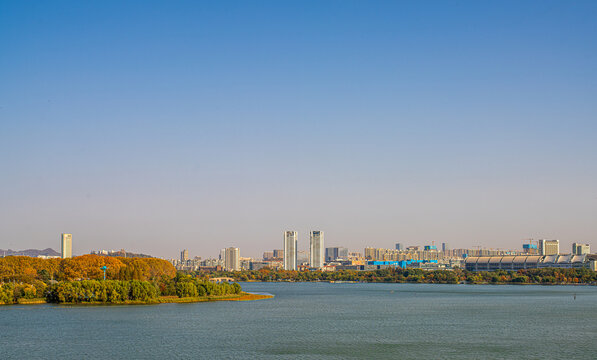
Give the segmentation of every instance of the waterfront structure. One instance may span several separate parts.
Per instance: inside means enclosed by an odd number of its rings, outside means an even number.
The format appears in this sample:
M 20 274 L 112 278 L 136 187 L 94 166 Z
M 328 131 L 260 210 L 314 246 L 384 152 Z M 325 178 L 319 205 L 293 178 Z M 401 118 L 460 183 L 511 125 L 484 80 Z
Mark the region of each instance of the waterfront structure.
M 181 263 L 186 263 L 189 259 L 189 254 L 188 249 L 185 249 L 181 251 Z
M 325 261 L 327 262 L 341 260 L 348 260 L 349 256 L 348 255 L 348 249 L 343 247 L 331 247 L 325 249 Z
M 588 244 L 573 243 L 572 246 L 572 254 L 575 255 L 579 255 L 590 254 L 590 245 Z
M 230 271 L 238 271 L 241 269 L 240 264 L 240 255 L 239 248 L 230 247 L 225 249 L 225 259 L 224 266 L 225 270 Z
M 558 255 L 559 253 L 559 240 L 552 240 L 540 239 L 538 242 L 538 251 L 539 255 Z
M 71 258 L 72 256 L 72 234 L 61 233 L 61 258 L 65 259 L 66 258 Z
M 311 268 L 315 268 L 319 269 L 323 268 L 324 264 L 324 235 L 322 231 L 310 231 L 310 254 L 309 263 Z
M 542 268 L 593 268 L 595 260 L 590 259 L 587 255 L 556 255 L 543 256 L 539 255 L 500 256 L 474 257 L 467 257 L 465 260 L 465 268 L 469 271 L 476 271 L 515 270 Z
M 402 251 L 404 249 L 403 244 L 399 243 L 396 243 L 395 245 L 395 249 L 399 251 Z
M 285 231 L 284 236 L 283 262 L 284 270 L 297 270 L 297 240 L 298 236 L 296 231 Z

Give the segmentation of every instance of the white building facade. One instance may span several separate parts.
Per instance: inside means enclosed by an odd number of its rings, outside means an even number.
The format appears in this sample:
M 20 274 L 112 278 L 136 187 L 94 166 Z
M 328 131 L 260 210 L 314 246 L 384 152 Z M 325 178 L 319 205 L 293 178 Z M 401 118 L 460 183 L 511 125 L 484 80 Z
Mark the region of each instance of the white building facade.
M 284 250 L 283 257 L 284 255 L 283 262 L 284 270 L 297 270 L 297 240 L 298 236 L 296 231 L 284 231 Z
M 239 248 L 230 247 L 225 249 L 225 261 L 224 266 L 225 270 L 230 271 L 240 271 L 240 253 Z
M 61 233 L 61 256 L 63 259 L 66 258 L 71 258 L 72 256 L 72 234 Z
M 310 231 L 310 254 L 309 263 L 311 268 L 323 269 L 325 257 L 324 250 L 325 252 L 324 241 L 324 235 L 322 231 Z

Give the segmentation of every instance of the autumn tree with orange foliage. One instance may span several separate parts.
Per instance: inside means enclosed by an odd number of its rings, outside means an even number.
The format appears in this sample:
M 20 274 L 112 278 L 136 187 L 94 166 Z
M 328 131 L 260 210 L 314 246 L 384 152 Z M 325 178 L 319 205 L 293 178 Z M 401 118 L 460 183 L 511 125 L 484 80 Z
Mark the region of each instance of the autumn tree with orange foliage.
M 47 281 L 51 279 L 61 281 L 103 279 L 103 272 L 100 268 L 104 266 L 108 267 L 107 274 L 107 279 L 116 280 L 130 280 L 155 281 L 164 278 L 173 278 L 176 274 L 176 270 L 169 261 L 153 258 L 130 258 L 106 257 L 95 255 L 85 255 L 67 259 L 44 259 L 21 256 L 11 256 L 0 259 L 0 283 L 13 281 L 29 283 L 34 280 Z

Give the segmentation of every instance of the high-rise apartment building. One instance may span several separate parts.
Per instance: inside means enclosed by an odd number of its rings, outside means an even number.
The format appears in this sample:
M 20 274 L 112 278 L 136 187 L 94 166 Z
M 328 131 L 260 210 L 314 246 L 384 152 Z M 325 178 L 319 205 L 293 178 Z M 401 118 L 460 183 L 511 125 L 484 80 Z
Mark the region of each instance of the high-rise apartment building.
M 449 250 L 448 244 L 444 242 L 443 244 L 442 242 L 442 252 L 444 252 L 444 253 Z
M 572 248 L 572 253 L 575 255 L 579 255 L 590 254 L 590 245 L 588 244 L 573 243 Z
M 284 231 L 284 237 L 283 262 L 284 270 L 297 270 L 297 240 L 298 236 L 296 231 Z
M 324 235 L 322 231 L 310 231 L 310 255 L 309 262 L 311 268 L 316 268 L 321 269 L 324 265 Z
M 280 249 L 274 249 L 273 252 L 273 257 L 276 259 L 283 259 L 284 255 L 284 250 Z
M 395 245 L 395 249 L 399 251 L 405 250 L 404 249 L 403 244 L 401 243 L 396 243 Z
M 240 255 L 239 248 L 230 247 L 225 249 L 225 270 L 230 271 L 239 271 L 240 269 Z
M 181 251 L 181 256 L 180 258 L 182 263 L 186 263 L 189 259 L 189 254 L 188 249 L 185 249 Z
M 559 253 L 559 240 L 552 240 L 540 239 L 538 242 L 538 253 L 541 255 L 558 255 Z
M 325 259 L 327 262 L 339 260 L 348 260 L 348 249 L 343 247 L 332 247 L 330 248 L 326 248 L 325 253 Z
M 63 259 L 66 258 L 71 258 L 72 256 L 72 234 L 70 234 L 62 233 L 61 238 L 61 256 Z

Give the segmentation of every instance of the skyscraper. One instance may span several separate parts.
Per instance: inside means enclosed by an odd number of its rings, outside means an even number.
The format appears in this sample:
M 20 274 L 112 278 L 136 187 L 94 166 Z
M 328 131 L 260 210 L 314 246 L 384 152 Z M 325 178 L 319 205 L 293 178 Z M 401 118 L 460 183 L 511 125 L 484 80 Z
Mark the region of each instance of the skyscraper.
M 396 250 L 400 251 L 404 250 L 403 245 L 402 243 L 396 243 L 395 246 Z
M 62 233 L 61 238 L 61 256 L 63 259 L 66 258 L 71 258 L 72 256 L 72 234 L 70 234 Z
M 284 244 L 283 260 L 284 258 L 283 264 L 285 270 L 297 270 L 297 231 L 285 231 L 284 236 Z
M 310 231 L 310 257 L 309 262 L 311 268 L 317 268 L 321 269 L 324 265 L 324 237 L 323 232 L 319 231 Z
M 558 255 L 559 253 L 559 240 L 550 240 L 540 239 L 538 242 L 538 251 L 540 255 Z
M 230 271 L 239 271 L 240 269 L 240 255 L 239 248 L 230 247 L 225 249 L 225 270 Z
M 448 244 L 444 242 L 442 244 L 442 252 L 446 252 L 449 248 L 448 249 Z
M 188 260 L 189 260 L 189 256 L 188 249 L 185 249 L 181 251 L 181 262 L 184 263 Z

